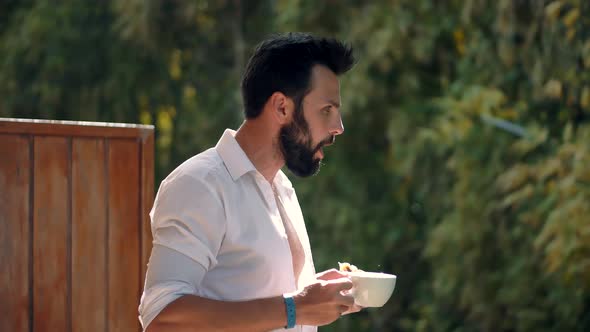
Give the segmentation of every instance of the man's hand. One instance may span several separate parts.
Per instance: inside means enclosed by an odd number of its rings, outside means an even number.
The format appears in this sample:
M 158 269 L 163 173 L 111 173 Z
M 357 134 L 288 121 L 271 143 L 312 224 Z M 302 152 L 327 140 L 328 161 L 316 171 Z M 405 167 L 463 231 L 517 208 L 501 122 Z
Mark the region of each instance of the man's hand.
M 349 278 L 344 278 L 334 279 L 326 281 L 320 280 L 306 287 L 294 296 L 297 312 L 297 325 L 307 325 L 320 326 L 332 323 L 344 313 L 349 311 L 354 304 L 354 300 L 351 295 L 346 295 L 345 292 L 351 289 L 353 285 Z
M 342 278 L 348 278 L 347 274 L 340 271 L 336 269 L 330 269 L 325 271 L 317 273 L 316 275 L 316 279 L 321 280 L 332 280 Z M 363 309 L 363 307 L 353 304 L 348 310 L 342 313 L 342 315 L 345 315 L 358 312 Z
M 333 268 L 316 274 L 316 279 L 321 280 L 330 280 L 342 278 L 347 278 L 348 276 L 344 273 L 343 273 L 338 270 Z

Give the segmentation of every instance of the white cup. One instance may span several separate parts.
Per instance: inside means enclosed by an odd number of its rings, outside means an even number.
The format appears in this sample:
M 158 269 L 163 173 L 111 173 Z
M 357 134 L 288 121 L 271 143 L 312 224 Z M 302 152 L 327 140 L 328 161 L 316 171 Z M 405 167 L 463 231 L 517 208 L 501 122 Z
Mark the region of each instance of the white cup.
M 396 281 L 396 275 L 374 272 L 355 271 L 357 272 L 348 272 L 346 273 L 351 279 L 353 283 L 353 287 L 350 293 L 355 298 L 355 304 L 364 307 L 381 307 L 389 300 L 395 287 Z

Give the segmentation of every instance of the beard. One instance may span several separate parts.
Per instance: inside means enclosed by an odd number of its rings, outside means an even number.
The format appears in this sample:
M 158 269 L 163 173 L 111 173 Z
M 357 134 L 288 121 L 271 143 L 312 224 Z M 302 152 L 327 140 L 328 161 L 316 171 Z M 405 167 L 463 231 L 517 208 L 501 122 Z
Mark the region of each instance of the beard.
M 287 167 L 292 173 L 299 177 L 308 177 L 316 174 L 320 171 L 321 163 L 320 158 L 313 157 L 324 145 L 331 144 L 334 140 L 334 136 L 331 135 L 313 147 L 312 139 L 307 121 L 303 118 L 303 113 L 301 109 L 297 109 L 295 113 L 293 121 L 289 124 L 282 127 L 279 134 L 279 143 L 281 151 Z

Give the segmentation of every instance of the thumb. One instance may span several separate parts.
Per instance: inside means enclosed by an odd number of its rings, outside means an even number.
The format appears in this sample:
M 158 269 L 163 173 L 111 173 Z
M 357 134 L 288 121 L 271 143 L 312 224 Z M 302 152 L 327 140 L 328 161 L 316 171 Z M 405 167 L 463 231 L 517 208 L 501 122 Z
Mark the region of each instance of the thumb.
M 352 289 L 353 285 L 352 281 L 348 278 L 347 277 L 343 277 L 343 278 L 334 279 L 327 281 L 326 280 L 326 284 L 331 284 L 335 285 L 336 289 L 339 291 L 347 290 Z

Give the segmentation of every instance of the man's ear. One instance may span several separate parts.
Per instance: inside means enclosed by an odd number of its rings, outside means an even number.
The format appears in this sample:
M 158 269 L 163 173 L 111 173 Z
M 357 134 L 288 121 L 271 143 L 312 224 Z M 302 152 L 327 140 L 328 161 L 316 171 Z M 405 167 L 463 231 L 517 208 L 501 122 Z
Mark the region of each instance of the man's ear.
M 292 116 L 294 109 L 294 103 L 291 98 L 287 97 L 287 96 L 280 92 L 276 92 L 271 95 L 270 100 L 270 104 L 272 112 L 274 116 L 280 124 L 285 124 L 289 122 Z

